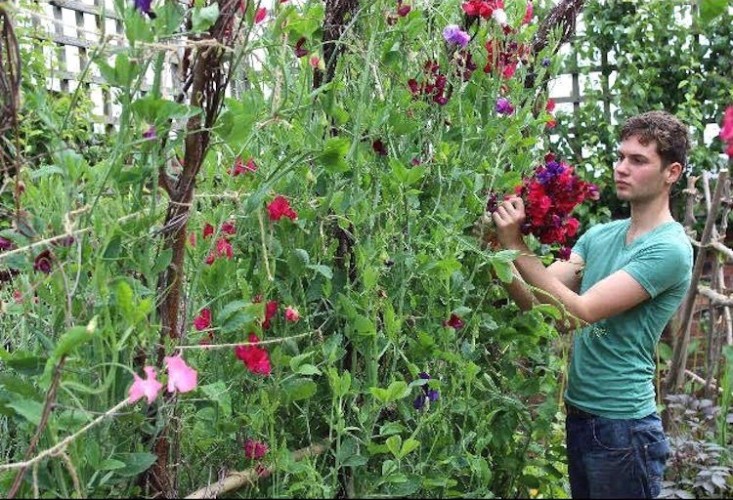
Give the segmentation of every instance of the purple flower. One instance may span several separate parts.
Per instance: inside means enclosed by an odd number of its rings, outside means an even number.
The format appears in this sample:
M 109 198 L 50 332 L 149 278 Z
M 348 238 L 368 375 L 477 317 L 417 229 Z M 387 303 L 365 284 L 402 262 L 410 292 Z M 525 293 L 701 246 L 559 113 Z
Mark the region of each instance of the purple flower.
M 571 248 L 566 246 L 563 246 L 558 252 L 558 258 L 561 260 L 567 260 L 570 258 L 571 252 Z
M 501 97 L 497 99 L 495 109 L 498 114 L 505 115 L 509 115 L 514 112 L 514 108 L 511 103 L 507 98 Z
M 446 42 L 450 44 L 457 45 L 461 47 L 465 47 L 470 40 L 470 35 L 464 31 L 460 29 L 459 25 L 448 25 L 443 31 L 443 36 Z
M 431 379 L 430 375 L 425 372 L 421 372 L 419 375 L 419 378 L 422 379 L 427 380 Z
M 134 4 L 135 8 L 141 12 L 147 14 L 151 19 L 155 19 L 156 15 L 151 9 L 152 0 L 134 0 Z
M 438 400 L 439 398 L 439 393 L 436 389 L 431 389 L 427 391 L 427 398 L 428 398 L 430 402 L 434 402 Z
M 148 140 L 152 140 L 156 138 L 157 136 L 156 130 L 154 126 L 151 126 L 142 134 L 144 138 Z
M 424 395 L 420 395 L 414 400 L 413 405 L 416 410 L 421 410 L 424 406 L 427 399 L 428 398 Z
M 0 250 L 4 251 L 12 249 L 14 245 L 12 241 L 6 238 L 2 237 L 0 237 Z
M 547 57 L 546 57 L 542 59 L 541 64 L 543 67 L 547 67 L 550 66 L 551 62 L 551 60 Z
M 48 249 L 47 249 L 42 252 L 36 256 L 33 266 L 34 270 L 42 272 L 46 274 L 51 273 L 52 269 L 52 255 Z

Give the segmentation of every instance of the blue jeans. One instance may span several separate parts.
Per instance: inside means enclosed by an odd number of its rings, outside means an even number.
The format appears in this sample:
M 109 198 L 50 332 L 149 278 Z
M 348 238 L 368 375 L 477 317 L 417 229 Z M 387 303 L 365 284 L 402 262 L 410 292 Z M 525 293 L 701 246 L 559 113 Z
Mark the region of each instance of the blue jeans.
M 661 418 L 654 413 L 641 419 L 619 420 L 596 417 L 568 415 L 566 419 L 566 437 L 568 465 L 572 498 L 655 498 L 659 495 L 666 461 L 669 454 L 669 444 L 662 427 Z

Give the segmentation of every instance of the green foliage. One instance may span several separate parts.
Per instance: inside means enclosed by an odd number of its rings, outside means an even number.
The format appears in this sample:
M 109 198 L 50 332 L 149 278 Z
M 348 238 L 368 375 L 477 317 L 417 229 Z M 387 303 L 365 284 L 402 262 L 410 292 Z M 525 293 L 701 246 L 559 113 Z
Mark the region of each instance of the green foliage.
M 165 384 L 160 358 L 183 343 L 186 362 L 199 372 L 197 392 L 139 404 L 95 426 L 66 449 L 83 495 L 116 497 L 144 495 L 138 480 L 156 461 L 155 440 L 164 433 L 172 440 L 180 494 L 210 483 L 220 472 L 257 466 L 241 449 L 248 439 L 266 442 L 269 450 L 261 462 L 275 471 L 241 494 L 249 497 L 318 496 L 564 496 L 564 454 L 559 406 L 567 347 L 553 326 L 558 310 L 544 306 L 522 314 L 508 299 L 501 281 L 509 281 L 514 253 L 482 251 L 470 232 L 491 190 L 509 192 L 546 154 L 548 115 L 533 108 L 548 98 L 542 90 L 524 88 L 527 66 L 520 65 L 513 79 L 482 71 L 488 60 L 484 41 L 503 35 L 494 21 L 474 24 L 470 49 L 477 67 L 469 79 L 461 78 L 460 57 L 442 41 L 443 26 L 463 21 L 459 1 L 426 3 L 393 23 L 394 1 L 366 2 L 347 23 L 333 81 L 314 90 L 311 56 L 323 57 L 323 2 L 277 3 L 256 39 L 252 35 L 253 11 L 247 9 L 234 53 L 245 55 L 233 72 L 247 80 L 246 92 L 226 98 L 200 171 L 187 221 L 180 339 L 161 335 L 161 276 L 176 257 L 164 244 L 167 196 L 159 180 L 179 176 L 189 119 L 202 117 L 202 110 L 165 96 L 157 83 L 148 89 L 144 77 L 151 69 L 159 83 L 162 70 L 156 50 L 182 29 L 189 14 L 191 32 L 204 34 L 224 13 L 202 1 L 187 9 L 167 1 L 150 20 L 126 1 L 115 4 L 130 46 L 114 55 L 99 53 L 92 58 L 121 107 L 118 126 L 104 135 L 93 134 L 91 107 L 81 91 L 70 97 L 44 91 L 47 73 L 39 44 L 26 52 L 24 99 L 20 135 L 24 159 L 21 220 L 6 220 L 0 233 L 24 251 L 0 254 L 0 265 L 18 271 L 0 290 L 0 454 L 2 463 L 21 460 L 39 422 L 54 367 L 65 360 L 53 411 L 38 447 L 47 449 L 126 398 L 134 374 L 152 364 Z M 35 481 L 46 496 L 70 496 L 75 487 L 71 473 L 60 459 L 40 461 Z M 425 78 L 425 63 L 436 60 L 452 91 L 444 106 L 411 93 L 406 81 Z M 247 341 L 250 333 L 262 338 L 273 368 L 270 377 L 251 373 L 230 347 Z M 286 196 L 298 218 L 271 221 L 265 206 L 278 195 Z M 296 462 L 290 452 L 325 441 L 325 454 Z M 497 115 L 494 101 L 503 94 L 517 106 L 512 116 Z M 50 251 L 52 270 L 47 275 L 33 265 L 41 250 Z M 517 27 L 525 9 L 522 1 L 507 7 L 510 24 Z M 530 24 L 512 36 L 518 44 L 530 43 L 536 27 Z M 211 312 L 211 326 L 201 331 L 192 322 L 205 308 Z M 588 221 L 608 217 L 608 210 L 594 206 L 581 215 Z M 263 323 L 268 300 L 280 304 L 269 329 Z M 299 322 L 286 322 L 282 312 L 288 304 L 300 310 Z M 257 168 L 233 176 L 234 165 L 252 158 Z M 595 116 L 582 110 L 576 125 L 589 128 Z M 559 64 L 537 65 L 538 82 Z M 222 239 L 232 245 L 232 258 L 217 254 Z M 302 37 L 308 56 L 296 58 L 292 50 Z M 31 494 L 34 480 L 28 473 L 20 493 Z M 462 318 L 463 327 L 447 326 L 451 314 Z M 15 475 L 0 471 L 3 491 Z M 43 241 L 69 232 L 74 240 Z M 590 143 L 606 149 L 607 134 Z M 5 210 L 11 214 L 14 199 L 2 198 Z M 537 59 L 551 57 L 554 41 Z M 233 223 L 234 234 L 223 231 L 223 223 Z M 653 78 L 638 74 L 642 87 Z M 153 126 L 156 138 L 142 136 Z M 540 19 L 547 8 L 535 5 Z M 204 237 L 206 223 L 215 233 Z

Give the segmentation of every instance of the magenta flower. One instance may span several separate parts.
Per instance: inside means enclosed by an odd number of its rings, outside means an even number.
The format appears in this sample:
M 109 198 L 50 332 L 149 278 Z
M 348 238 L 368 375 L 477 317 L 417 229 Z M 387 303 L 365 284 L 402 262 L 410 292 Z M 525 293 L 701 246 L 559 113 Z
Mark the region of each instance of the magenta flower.
M 446 42 L 453 45 L 458 45 L 461 47 L 465 47 L 470 40 L 470 35 L 464 31 L 460 29 L 459 25 L 448 25 L 443 31 L 443 36 Z
M 514 112 L 514 108 L 511 103 L 507 98 L 502 97 L 497 99 L 495 109 L 498 114 L 505 115 L 510 115 Z
M 52 270 L 52 261 L 53 257 L 50 251 L 47 249 L 42 252 L 35 257 L 33 267 L 35 271 L 39 271 L 46 274 L 50 274 Z
M 134 403 L 144 396 L 147 397 L 148 404 L 151 404 L 157 397 L 162 387 L 162 384 L 156 380 L 156 372 L 153 366 L 146 366 L 144 369 L 147 378 L 143 379 L 136 374 L 133 373 L 134 381 L 128 392 L 128 400 L 130 404 Z
M 257 460 L 261 459 L 268 451 L 268 447 L 266 443 L 249 439 L 244 443 L 244 449 L 245 457 L 250 459 Z
M 176 356 L 170 357 L 165 357 L 164 361 L 167 367 L 168 373 L 168 381 L 167 388 L 170 393 L 177 391 L 183 393 L 193 390 L 197 387 L 197 371 L 187 365 L 182 358 L 182 353 Z
M 204 330 L 210 327 L 212 319 L 211 311 L 209 308 L 205 308 L 200 311 L 199 315 L 193 321 L 195 329 L 199 331 Z

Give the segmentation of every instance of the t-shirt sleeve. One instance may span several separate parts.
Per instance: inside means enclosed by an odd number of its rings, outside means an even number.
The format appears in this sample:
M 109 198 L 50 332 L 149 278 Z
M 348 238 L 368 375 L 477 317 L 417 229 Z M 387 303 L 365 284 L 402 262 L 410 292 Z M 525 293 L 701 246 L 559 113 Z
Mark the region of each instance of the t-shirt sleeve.
M 583 233 L 572 248 L 571 252 L 580 256 L 584 261 L 587 260 L 588 246 L 591 240 L 589 236 L 595 231 L 598 226 L 594 226 L 587 231 Z
M 684 246 L 661 242 L 641 249 L 622 269 L 632 276 L 649 294 L 652 298 L 657 296 L 669 288 L 679 283 L 689 275 L 691 267 L 691 256 Z

